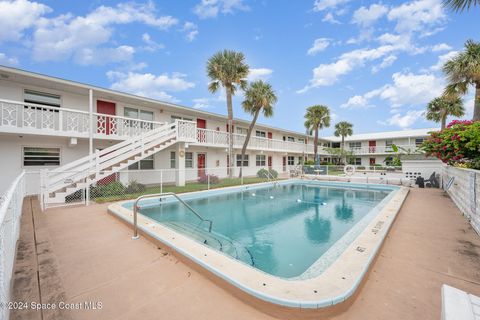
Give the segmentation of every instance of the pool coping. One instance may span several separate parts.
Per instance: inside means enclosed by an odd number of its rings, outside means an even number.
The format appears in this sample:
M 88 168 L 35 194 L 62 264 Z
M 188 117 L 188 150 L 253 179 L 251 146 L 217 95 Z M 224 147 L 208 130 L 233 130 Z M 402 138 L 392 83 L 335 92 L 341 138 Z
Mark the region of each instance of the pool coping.
M 317 309 L 331 307 L 346 301 L 350 297 L 354 295 L 375 258 L 385 238 L 409 191 L 407 187 L 395 187 L 391 199 L 368 224 L 364 230 L 355 238 L 330 266 L 319 275 L 308 279 L 297 279 L 291 280 L 277 277 L 263 272 L 229 257 L 222 253 L 201 244 L 143 215 L 138 214 L 138 227 L 143 233 L 164 244 L 223 280 L 244 292 L 256 298 L 266 302 L 285 307 L 305 309 Z M 206 193 L 211 194 L 228 191 L 234 192 L 240 190 L 259 188 L 272 183 L 261 183 L 245 186 L 239 186 L 195 192 L 181 195 L 184 199 L 200 197 Z M 111 204 L 108 208 L 109 212 L 131 225 L 134 217 L 132 211 L 121 205 L 132 200 Z M 322 182 L 322 184 L 344 186 L 367 185 L 354 183 Z M 283 183 L 305 182 L 305 180 L 293 179 Z M 385 186 L 370 184 L 368 186 L 376 187 Z

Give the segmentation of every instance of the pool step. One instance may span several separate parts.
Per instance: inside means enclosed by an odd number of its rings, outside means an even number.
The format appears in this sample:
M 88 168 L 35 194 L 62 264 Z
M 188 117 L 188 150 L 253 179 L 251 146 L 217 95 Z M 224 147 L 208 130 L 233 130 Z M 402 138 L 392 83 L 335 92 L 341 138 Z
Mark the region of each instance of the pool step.
M 254 266 L 254 261 L 253 257 L 247 248 L 229 238 L 214 232 L 209 232 L 197 226 L 194 226 L 190 224 L 181 222 L 174 222 L 170 221 L 161 223 L 187 236 L 212 248 L 222 252 L 238 260 L 240 260 L 250 265 Z

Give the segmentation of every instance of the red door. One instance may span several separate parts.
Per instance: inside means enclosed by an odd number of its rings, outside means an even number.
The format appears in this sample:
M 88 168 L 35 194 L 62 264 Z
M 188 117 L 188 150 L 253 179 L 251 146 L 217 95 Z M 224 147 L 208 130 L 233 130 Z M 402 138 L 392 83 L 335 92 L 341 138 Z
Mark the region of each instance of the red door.
M 282 163 L 284 173 L 286 171 L 287 159 L 285 156 L 282 158 Z
M 268 139 L 272 139 L 273 137 L 272 132 L 268 132 L 267 135 Z
M 376 162 L 375 159 L 376 158 L 370 158 L 369 161 L 370 159 L 369 163 L 370 161 L 370 166 L 374 166 Z
M 200 154 L 197 154 L 197 158 L 198 176 L 200 177 L 205 175 L 206 156 L 206 155 L 202 153 L 198 153 Z
M 112 129 L 113 125 L 112 121 L 110 117 L 103 117 L 99 116 L 97 122 L 97 133 L 104 134 L 108 135 L 112 133 Z M 109 115 L 115 115 L 116 113 L 116 107 L 115 103 L 98 100 L 97 101 L 97 113 Z
M 206 142 L 206 132 L 203 130 L 197 130 L 197 141 L 200 142 Z M 206 120 L 197 118 L 197 129 L 206 129 Z
M 369 153 L 375 153 L 376 151 L 376 141 L 369 141 Z
M 272 168 L 272 156 L 268 156 L 268 167 L 271 168 Z

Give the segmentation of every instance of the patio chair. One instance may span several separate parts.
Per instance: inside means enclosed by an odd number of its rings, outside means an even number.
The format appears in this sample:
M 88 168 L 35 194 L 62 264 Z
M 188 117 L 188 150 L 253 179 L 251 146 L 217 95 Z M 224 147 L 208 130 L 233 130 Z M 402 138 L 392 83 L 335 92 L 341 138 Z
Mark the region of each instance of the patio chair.
M 424 182 L 427 187 L 439 188 L 439 182 L 436 176 L 436 172 L 433 172 L 429 178 L 430 179 L 425 180 Z

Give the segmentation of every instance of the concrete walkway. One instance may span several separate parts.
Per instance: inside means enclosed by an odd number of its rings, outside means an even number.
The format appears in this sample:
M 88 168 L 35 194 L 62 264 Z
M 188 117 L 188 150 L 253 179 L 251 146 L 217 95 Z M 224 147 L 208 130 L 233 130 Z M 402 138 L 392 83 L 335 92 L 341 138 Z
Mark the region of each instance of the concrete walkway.
M 86 207 L 51 209 L 45 214 L 39 211 L 37 201 L 29 199 L 25 201 L 21 235 L 15 272 L 13 300 L 22 301 L 82 303 L 82 311 L 45 310 L 41 313 L 33 310 L 16 311 L 11 314 L 11 319 L 252 319 L 271 319 L 273 318 L 249 306 L 178 260 L 166 251 L 145 239 L 131 241 L 131 229 L 108 214 L 104 204 Z M 412 189 L 365 284 L 353 304 L 345 313 L 338 315 L 334 319 L 440 319 L 441 301 L 440 286 L 444 283 L 480 296 L 480 238 L 472 229 L 449 198 L 441 190 L 423 189 Z M 103 308 L 86 310 L 83 302 L 91 302 L 90 308 L 100 301 Z

